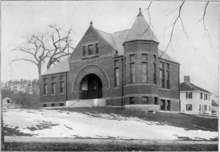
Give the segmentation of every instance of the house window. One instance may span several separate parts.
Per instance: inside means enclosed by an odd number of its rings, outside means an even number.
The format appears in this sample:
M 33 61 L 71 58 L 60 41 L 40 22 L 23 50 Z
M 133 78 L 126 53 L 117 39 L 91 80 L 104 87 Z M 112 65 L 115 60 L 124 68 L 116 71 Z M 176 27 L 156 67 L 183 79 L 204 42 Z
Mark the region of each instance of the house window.
M 47 105 L 45 104 L 43 104 L 43 107 L 47 107 Z
M 199 111 L 201 111 L 201 104 L 199 104 Z
M 134 97 L 130 97 L 130 104 L 134 104 L 135 100 L 135 98 Z
M 204 110 L 207 111 L 207 105 L 204 105 Z
M 205 95 L 204 99 L 207 100 L 208 99 L 208 95 L 207 94 L 203 94 Z
M 60 93 L 64 93 L 64 75 L 61 75 L 60 78 Z
M 203 93 L 200 93 L 200 99 L 203 99 Z
M 148 82 L 148 55 L 146 54 L 142 54 L 142 82 L 144 82 L 144 83 Z
M 186 92 L 186 99 L 192 99 L 192 92 Z
M 170 68 L 169 64 L 165 64 L 167 65 L 166 73 L 167 75 L 166 74 L 166 79 L 167 81 L 166 80 L 167 84 L 167 89 L 171 88 L 170 87 Z
M 133 54 L 134 55 L 130 55 L 130 81 L 131 85 L 133 83 L 135 83 L 135 55 Z
M 87 55 L 86 54 L 85 46 L 83 46 L 83 56 Z
M 56 104 L 51 104 L 52 107 L 56 106 L 54 105 Z
M 56 86 L 55 77 L 52 77 L 51 90 L 51 94 L 55 94 L 56 90 Z
M 156 64 L 157 62 L 156 55 L 153 55 L 153 63 L 154 61 L 153 66 L 154 70 L 153 71 L 153 80 L 154 84 L 157 84 L 157 75 Z
M 43 81 L 43 94 L 46 95 L 47 93 L 47 78 L 44 78 Z
M 99 43 L 97 43 L 95 44 L 96 48 L 96 54 L 99 54 Z
M 119 86 L 119 60 L 115 60 L 114 63 L 114 86 L 117 87 Z
M 143 104 L 148 104 L 148 97 L 142 97 L 142 100 Z
M 160 62 L 160 86 L 161 88 L 165 88 L 165 73 L 164 75 L 165 71 L 164 73 L 165 69 L 164 64 L 163 62 Z
M 93 54 L 93 45 L 91 44 L 92 45 L 88 45 L 88 54 L 91 55 Z
M 192 111 L 192 104 L 186 104 L 186 111 Z

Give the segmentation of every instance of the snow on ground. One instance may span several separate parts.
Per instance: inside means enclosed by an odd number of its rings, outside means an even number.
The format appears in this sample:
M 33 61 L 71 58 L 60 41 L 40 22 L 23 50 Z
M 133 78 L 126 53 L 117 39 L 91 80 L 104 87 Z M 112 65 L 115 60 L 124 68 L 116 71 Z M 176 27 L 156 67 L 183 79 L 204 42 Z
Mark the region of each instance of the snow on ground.
M 194 140 L 199 139 L 207 139 L 207 140 L 218 137 L 218 132 L 214 132 L 198 130 L 186 130 L 183 128 L 166 125 L 151 121 L 146 121 L 136 118 L 132 118 L 124 117 L 113 114 L 95 114 L 87 113 L 85 114 L 74 112 L 55 110 L 48 110 L 44 109 L 38 110 L 11 109 L 10 109 L 3 111 L 4 125 L 7 125 L 7 127 L 16 128 L 21 132 L 31 134 L 35 137 L 60 137 L 83 138 L 105 138 L 128 139 L 144 139 L 167 140 L 177 140 L 181 137 L 189 138 Z M 39 126 L 44 126 L 44 128 L 39 128 Z

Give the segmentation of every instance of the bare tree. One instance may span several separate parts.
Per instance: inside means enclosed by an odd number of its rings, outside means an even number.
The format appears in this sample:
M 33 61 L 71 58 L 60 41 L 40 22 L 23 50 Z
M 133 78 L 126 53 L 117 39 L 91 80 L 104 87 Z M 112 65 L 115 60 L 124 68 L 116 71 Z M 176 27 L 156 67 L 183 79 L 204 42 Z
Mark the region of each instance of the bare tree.
M 12 60 L 11 63 L 17 61 L 26 61 L 35 64 L 37 67 L 39 76 L 41 75 L 42 71 L 42 67 L 46 62 L 46 65 L 47 69 L 59 62 L 63 57 L 68 56 L 71 54 L 74 48 L 72 46 L 72 41 L 71 37 L 72 29 L 70 29 L 64 34 L 60 34 L 62 33 L 60 29 L 55 26 L 49 25 L 51 26 L 49 26 L 53 33 L 49 34 L 41 34 L 43 33 L 33 34 L 29 39 L 28 37 L 26 45 L 27 46 L 23 47 L 19 46 L 11 51 L 19 51 L 27 54 L 31 56 L 28 58 L 20 58 Z

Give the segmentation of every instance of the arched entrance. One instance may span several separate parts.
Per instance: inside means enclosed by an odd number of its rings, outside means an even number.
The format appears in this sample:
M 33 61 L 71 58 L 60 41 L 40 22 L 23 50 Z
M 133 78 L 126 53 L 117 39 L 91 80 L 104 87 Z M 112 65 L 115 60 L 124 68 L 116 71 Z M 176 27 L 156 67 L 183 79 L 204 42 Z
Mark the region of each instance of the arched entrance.
M 89 74 L 85 76 L 80 83 L 80 99 L 91 99 L 102 98 L 102 83 L 100 78 L 95 74 Z

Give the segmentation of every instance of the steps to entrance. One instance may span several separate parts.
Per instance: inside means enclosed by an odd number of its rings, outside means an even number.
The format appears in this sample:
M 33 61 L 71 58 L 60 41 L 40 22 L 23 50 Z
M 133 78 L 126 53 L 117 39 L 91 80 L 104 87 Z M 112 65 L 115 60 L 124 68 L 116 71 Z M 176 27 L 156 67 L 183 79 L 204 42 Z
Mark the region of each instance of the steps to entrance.
M 66 107 L 105 107 L 106 105 L 106 100 L 104 99 L 87 99 L 83 100 L 74 100 L 66 101 Z

